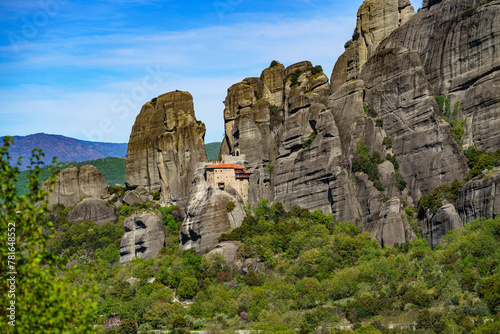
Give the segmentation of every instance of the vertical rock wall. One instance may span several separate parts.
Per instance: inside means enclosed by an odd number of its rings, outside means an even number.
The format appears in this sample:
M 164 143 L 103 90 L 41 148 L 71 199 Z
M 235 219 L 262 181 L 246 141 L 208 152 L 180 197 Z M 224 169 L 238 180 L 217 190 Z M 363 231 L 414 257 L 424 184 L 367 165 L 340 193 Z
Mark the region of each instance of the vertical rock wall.
M 187 92 L 176 91 L 159 96 L 155 102 L 148 102 L 142 108 L 140 113 L 137 117 L 131 133 L 128 147 L 125 180 L 128 189 L 134 189 L 140 185 L 154 191 L 161 190 L 161 204 L 175 204 L 183 206 L 189 194 L 195 170 L 200 162 L 207 161 L 204 144 L 205 127 L 203 123 L 197 121 L 195 116 L 192 96 Z

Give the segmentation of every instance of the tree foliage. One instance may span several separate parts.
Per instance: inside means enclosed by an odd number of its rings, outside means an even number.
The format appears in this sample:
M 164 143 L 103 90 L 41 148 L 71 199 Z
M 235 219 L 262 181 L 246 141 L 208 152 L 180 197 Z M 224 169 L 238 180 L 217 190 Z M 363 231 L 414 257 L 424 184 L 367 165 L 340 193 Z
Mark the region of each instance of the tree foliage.
M 6 137 L 0 151 L 0 200 L 1 214 L 0 227 L 3 232 L 10 228 L 14 229 L 15 236 L 10 236 L 6 233 L 0 234 L 0 251 L 2 279 L 1 328 L 4 333 L 93 333 L 93 320 L 96 316 L 96 304 L 93 300 L 94 287 L 83 282 L 72 284 L 66 276 L 71 276 L 77 265 L 66 269 L 63 264 L 63 260 L 47 250 L 46 243 L 53 234 L 53 224 L 41 218 L 48 212 L 46 198 L 47 193 L 41 188 L 41 181 L 39 180 L 42 152 L 36 149 L 32 153 L 28 187 L 30 193 L 20 196 L 14 184 L 19 174 L 19 167 L 11 166 L 8 150 L 13 138 Z M 7 298 L 8 292 L 15 293 L 15 328 L 8 323 L 7 307 L 13 299 Z M 15 290 L 10 289 L 7 278 L 15 277 Z M 15 260 L 9 252 L 9 241 L 14 248 Z M 55 178 L 51 177 L 48 184 L 53 184 Z

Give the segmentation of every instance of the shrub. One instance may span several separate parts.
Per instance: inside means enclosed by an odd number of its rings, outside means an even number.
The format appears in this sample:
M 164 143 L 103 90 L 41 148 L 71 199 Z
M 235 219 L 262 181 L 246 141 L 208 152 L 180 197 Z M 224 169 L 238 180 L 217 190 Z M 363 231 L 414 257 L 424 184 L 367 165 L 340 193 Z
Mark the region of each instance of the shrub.
M 119 333 L 117 334 L 136 334 L 138 330 L 138 328 L 135 320 L 129 319 L 123 319 L 122 321 L 121 319 L 120 325 L 117 332 Z
M 399 171 L 396 171 L 396 179 L 398 184 L 398 188 L 401 192 L 402 191 L 406 188 L 407 183 L 406 182 L 403 178 Z
M 311 145 L 312 141 L 313 142 L 317 135 L 317 133 L 316 131 L 312 131 L 308 139 L 302 144 L 302 148 L 306 148 Z
M 151 104 L 152 104 L 154 108 L 156 108 L 157 102 L 157 97 L 156 97 L 152 99 L 151 100 Z
M 128 216 L 132 211 L 132 208 L 130 206 L 126 205 L 125 205 L 121 208 L 120 213 L 120 215 L 124 216 Z
M 290 79 L 291 79 L 291 83 L 290 87 L 300 86 L 300 82 L 297 81 L 302 73 L 303 72 L 297 69 L 291 76 Z
M 198 291 L 198 283 L 196 278 L 192 277 L 185 277 L 181 279 L 178 289 L 178 294 L 180 298 L 188 299 L 194 297 Z
M 275 105 L 271 105 L 269 108 L 270 115 L 273 116 L 279 109 L 279 107 Z
M 386 149 L 391 149 L 393 144 L 393 138 L 389 136 L 385 137 L 384 138 L 382 144 L 386 146 L 388 148 Z
M 374 110 L 367 104 L 364 107 L 364 111 L 367 117 L 371 117 L 374 118 L 378 117 L 378 113 Z
M 383 120 L 379 118 L 378 117 L 375 121 L 375 125 L 378 127 L 382 127 L 383 125 Z
M 272 68 L 280 64 L 278 61 L 274 60 L 273 60 L 270 65 L 269 68 Z
M 463 142 L 462 141 L 462 138 L 465 133 L 465 131 L 463 127 L 465 120 L 457 119 L 456 121 L 451 124 L 451 133 L 454 139 L 459 143 Z
M 323 73 L 323 70 L 321 65 L 318 65 L 314 67 L 311 70 L 311 75 L 313 75 L 313 76 L 318 74 Z
M 235 203 L 233 201 L 229 201 L 226 206 L 226 210 L 227 212 L 231 212 L 233 211 L 235 207 Z
M 179 315 L 178 315 L 173 319 L 172 324 L 173 328 L 183 328 L 187 326 L 187 323 L 183 316 Z

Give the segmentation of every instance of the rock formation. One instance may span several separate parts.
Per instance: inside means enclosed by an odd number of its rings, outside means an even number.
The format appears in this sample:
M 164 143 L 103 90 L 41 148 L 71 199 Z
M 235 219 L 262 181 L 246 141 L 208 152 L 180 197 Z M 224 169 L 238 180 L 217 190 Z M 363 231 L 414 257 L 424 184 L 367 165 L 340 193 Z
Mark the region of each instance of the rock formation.
M 380 44 L 379 50 L 400 47 L 410 50 L 415 50 L 421 60 L 422 68 L 429 82 L 430 94 L 435 95 L 447 94 L 451 111 L 455 112 L 453 107 L 458 106 L 455 118 L 470 119 L 473 125 L 467 131 L 474 140 L 476 147 L 492 151 L 496 150 L 500 141 L 500 97 L 498 93 L 500 85 L 500 52 L 498 46 L 500 42 L 500 5 L 499 1 L 468 0 L 427 0 L 423 7 L 409 22 L 398 29 Z
M 116 215 L 112 206 L 103 200 L 95 198 L 85 198 L 74 207 L 67 215 L 67 220 L 70 221 L 75 222 L 84 220 L 89 219 L 101 225 L 108 221 L 117 222 L 118 218 Z
M 460 188 L 456 203 L 457 210 L 460 217 L 464 223 L 470 222 L 480 217 L 484 217 L 487 219 L 492 219 L 500 213 L 500 168 L 497 168 L 492 171 L 488 172 L 486 176 L 480 175 L 467 182 Z
M 449 184 L 455 179 L 462 180 L 469 171 L 463 149 L 472 145 L 489 150 L 497 149 L 500 142 L 500 98 L 498 94 L 500 59 L 498 52 L 500 34 L 499 1 L 485 3 L 481 0 L 427 0 L 416 15 L 408 0 L 365 0 L 358 12 L 358 19 L 352 40 L 346 43 L 346 49 L 335 65 L 330 82 L 320 67 L 304 61 L 285 67 L 275 61 L 257 77 L 247 78 L 229 88 L 224 104 L 225 137 L 219 155 L 245 155 L 245 161 L 239 163 L 251 172 L 248 198 L 243 199 L 233 188 L 222 192 L 206 184 L 200 162 L 206 161 L 203 146 L 204 126 L 196 123 L 191 96 L 184 92 L 168 93 L 145 105 L 137 118 L 130 139 L 127 161 L 126 183 L 131 190 L 141 185 L 151 190 L 161 189 L 163 204 L 178 204 L 186 208 L 186 218 L 181 229 L 181 246 L 201 251 L 215 247 L 219 235 L 239 225 L 244 215 L 242 207 L 246 202 L 253 205 L 266 198 L 273 202 L 281 201 L 288 210 L 294 205 L 331 214 L 338 221 L 352 221 L 364 231 L 369 231 L 386 246 L 416 238 L 406 219 L 402 203 L 411 207 L 423 195 L 432 192 L 438 185 Z M 496 192 L 496 173 L 481 179 L 476 179 L 464 185 L 456 203 L 458 214 L 448 204 L 424 221 L 422 229 L 431 246 L 437 245 L 444 233 L 480 215 L 491 216 L 497 213 Z M 462 138 L 452 136 L 451 125 L 460 120 L 465 132 Z M 229 201 L 236 203 L 235 211 L 227 212 L 226 206 Z M 371 172 L 363 164 L 371 160 Z
M 379 220 L 375 228 L 372 232 L 372 237 L 377 238 L 381 243 L 384 246 L 392 247 L 396 243 L 401 244 L 416 239 L 416 236 L 414 232 L 411 228 L 407 220 L 406 215 L 401 202 L 397 197 L 385 202 L 381 209 Z
M 334 91 L 347 82 L 354 79 L 358 79 L 363 66 L 371 57 L 376 51 L 379 44 L 396 29 L 407 22 L 415 13 L 413 8 L 408 0 L 365 0 L 359 9 L 357 15 L 357 24 L 351 40 L 345 44 L 345 52 L 340 56 L 335 65 L 331 77 L 332 90 Z
M 57 182 L 49 196 L 48 199 L 50 205 L 57 204 L 61 204 L 67 207 L 74 205 L 84 197 L 101 198 L 106 197 L 108 186 L 102 174 L 93 165 L 86 165 L 79 168 L 72 166 L 60 171 L 57 177 Z
M 151 212 L 146 212 L 133 215 L 124 220 L 125 235 L 122 238 L 120 248 L 120 265 L 128 262 L 134 258 L 150 259 L 156 256 L 165 243 L 165 234 L 161 218 L 158 214 Z
M 245 215 L 243 208 L 244 201 L 236 190 L 227 185 L 224 191 L 215 189 L 207 184 L 204 175 L 203 166 L 196 171 L 195 184 L 190 195 L 190 200 L 187 207 L 186 217 L 181 226 L 180 239 L 180 245 L 185 249 L 194 249 L 199 252 L 213 249 L 218 243 L 218 237 L 224 233 L 229 229 L 239 227 Z M 231 210 L 228 206 L 229 201 L 234 203 L 234 209 Z
M 426 212 L 422 224 L 421 223 L 423 237 L 426 239 L 430 247 L 434 248 L 440 244 L 442 236 L 446 234 L 449 231 L 456 228 L 463 227 L 463 224 L 454 206 L 449 203 L 447 203 L 438 210 L 436 214 L 433 214 L 429 211 Z
M 200 162 L 207 160 L 204 145 L 205 125 L 196 120 L 192 96 L 188 92 L 174 91 L 160 96 L 145 104 L 137 117 L 131 133 L 128 147 L 125 180 L 128 189 L 134 189 L 139 186 L 147 187 L 151 192 L 161 190 L 161 204 L 175 204 L 184 206 L 190 190 L 195 170 Z

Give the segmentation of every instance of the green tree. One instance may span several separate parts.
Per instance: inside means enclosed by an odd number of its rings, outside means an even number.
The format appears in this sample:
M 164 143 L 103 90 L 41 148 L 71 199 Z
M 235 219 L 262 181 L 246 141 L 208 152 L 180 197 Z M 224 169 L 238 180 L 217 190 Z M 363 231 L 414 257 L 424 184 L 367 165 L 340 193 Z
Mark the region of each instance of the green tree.
M 195 296 L 198 290 L 198 283 L 195 277 L 185 277 L 181 279 L 178 289 L 178 293 L 179 297 L 184 298 L 191 298 Z
M 32 153 L 28 187 L 30 192 L 26 195 L 19 196 L 14 184 L 19 173 L 19 167 L 10 165 L 9 147 L 14 140 L 10 137 L 5 137 L 3 145 L 0 149 L 0 230 L 6 232 L 0 234 L 0 262 L 2 294 L 0 321 L 0 328 L 3 333 L 92 333 L 96 307 L 94 300 L 96 291 L 95 286 L 83 286 L 71 283 L 64 275 L 62 259 L 49 252 L 46 248 L 47 241 L 53 234 L 53 224 L 41 218 L 48 212 L 46 199 L 47 193 L 42 188 L 39 178 L 42 154 L 41 150 L 35 149 Z M 55 183 L 53 175 L 47 183 L 49 187 Z M 7 307 L 15 306 L 15 311 L 11 312 Z M 58 277 L 58 271 L 62 276 Z
M 138 329 L 137 326 L 136 321 L 131 319 L 122 319 L 120 325 L 118 329 L 118 334 L 136 334 Z

